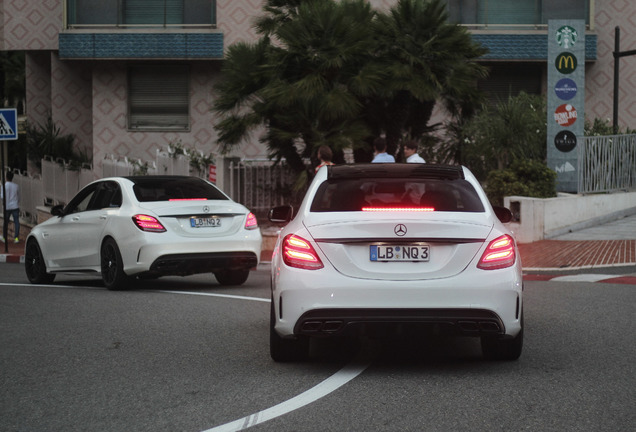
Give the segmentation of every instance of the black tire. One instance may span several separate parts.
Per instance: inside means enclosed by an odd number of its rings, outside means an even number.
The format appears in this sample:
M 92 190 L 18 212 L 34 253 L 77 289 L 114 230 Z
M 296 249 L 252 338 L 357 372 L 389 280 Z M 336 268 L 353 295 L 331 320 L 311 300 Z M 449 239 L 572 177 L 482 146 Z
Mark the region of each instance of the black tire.
M 284 339 L 279 336 L 274 327 L 275 323 L 275 310 L 272 299 L 270 314 L 270 355 L 273 360 L 277 362 L 295 362 L 308 360 L 309 352 L 309 338 L 305 336 L 299 336 L 295 339 Z
M 523 316 L 522 314 L 521 323 L 522 327 L 518 335 L 511 339 L 502 339 L 494 337 L 482 337 L 481 342 L 482 352 L 485 358 L 490 360 L 505 361 L 513 361 L 518 359 L 522 353 L 524 332 L 523 323 Z
M 115 241 L 111 238 L 107 238 L 102 244 L 100 258 L 102 279 L 106 288 L 110 290 L 123 290 L 128 287 L 129 279 L 123 269 L 123 261 L 118 247 Z
M 38 243 L 33 239 L 29 239 L 25 251 L 25 271 L 29 281 L 34 284 L 48 284 L 53 282 L 55 278 L 55 274 L 47 273 L 44 258 Z
M 226 286 L 233 286 L 242 285 L 248 278 L 250 273 L 250 269 L 239 269 L 237 270 L 227 270 L 215 272 L 214 274 L 219 284 Z

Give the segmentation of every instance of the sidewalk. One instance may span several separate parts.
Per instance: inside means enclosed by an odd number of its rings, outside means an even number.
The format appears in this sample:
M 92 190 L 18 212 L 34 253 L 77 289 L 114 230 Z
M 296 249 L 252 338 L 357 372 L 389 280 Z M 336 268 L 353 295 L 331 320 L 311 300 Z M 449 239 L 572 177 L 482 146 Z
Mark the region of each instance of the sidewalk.
M 581 230 L 560 236 L 554 239 L 544 240 L 526 244 L 520 244 L 519 248 L 524 271 L 573 270 L 627 266 L 636 266 L 636 214 L 605 224 Z

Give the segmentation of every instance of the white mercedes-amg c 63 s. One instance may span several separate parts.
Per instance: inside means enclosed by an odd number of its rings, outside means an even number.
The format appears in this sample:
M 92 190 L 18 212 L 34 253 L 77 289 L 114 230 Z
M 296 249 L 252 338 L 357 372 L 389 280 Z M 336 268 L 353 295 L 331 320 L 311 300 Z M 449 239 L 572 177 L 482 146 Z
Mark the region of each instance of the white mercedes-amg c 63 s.
M 25 270 L 30 283 L 52 283 L 57 273 L 87 273 L 100 274 L 106 287 L 112 290 L 124 289 L 131 286 L 135 278 L 152 278 L 169 275 L 187 275 L 212 272 L 221 285 L 239 285 L 247 280 L 251 268 L 256 267 L 260 259 L 262 237 L 256 218 L 245 206 L 233 201 L 213 184 L 200 178 L 183 176 L 132 176 L 106 178 L 92 182 L 79 191 L 66 206 L 59 205 L 52 208 L 50 219 L 34 227 L 27 238 L 25 248 Z
M 483 354 L 490 359 L 515 360 L 521 355 L 523 341 L 523 293 L 521 264 L 517 247 L 512 235 L 504 224 L 512 219 L 510 211 L 501 207 L 492 207 L 475 176 L 466 167 L 425 164 L 354 164 L 322 167 L 317 173 L 297 211 L 288 206 L 273 207 L 269 215 L 270 221 L 283 225 L 272 256 L 271 281 L 270 354 L 275 361 L 292 361 L 306 359 L 311 338 L 428 332 L 480 337 Z

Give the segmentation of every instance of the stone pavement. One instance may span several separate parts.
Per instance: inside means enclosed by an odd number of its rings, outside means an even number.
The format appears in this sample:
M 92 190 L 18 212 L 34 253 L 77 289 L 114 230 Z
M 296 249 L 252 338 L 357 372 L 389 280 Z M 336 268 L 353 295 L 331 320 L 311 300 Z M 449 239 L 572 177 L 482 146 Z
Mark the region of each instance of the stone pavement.
M 518 244 L 524 272 L 524 280 L 543 280 L 581 282 L 600 282 L 623 283 L 636 285 L 636 214 L 612 222 L 566 234 L 556 238 L 525 244 Z M 0 243 L 0 263 L 5 262 L 17 263 L 24 262 L 24 241 L 31 228 L 22 224 L 20 243 Z M 266 262 L 271 255 L 271 251 L 264 251 L 262 256 Z
M 537 270 L 575 270 L 607 267 L 630 266 L 636 266 L 636 214 L 612 222 L 566 234 L 555 238 L 519 245 L 523 268 L 528 271 Z

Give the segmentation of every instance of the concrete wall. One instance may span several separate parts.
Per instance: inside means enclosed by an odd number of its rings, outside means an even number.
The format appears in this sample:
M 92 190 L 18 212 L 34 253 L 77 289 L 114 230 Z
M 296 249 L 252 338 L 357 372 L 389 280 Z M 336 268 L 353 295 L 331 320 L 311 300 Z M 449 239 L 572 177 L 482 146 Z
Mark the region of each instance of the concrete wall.
M 585 228 L 612 221 L 625 216 L 636 214 L 636 192 L 616 192 L 609 194 L 581 195 L 559 194 L 558 197 L 545 199 L 514 196 L 504 197 L 504 206 L 510 208 L 518 221 L 509 223 L 510 229 L 514 232 L 518 243 L 527 243 L 550 238 Z

